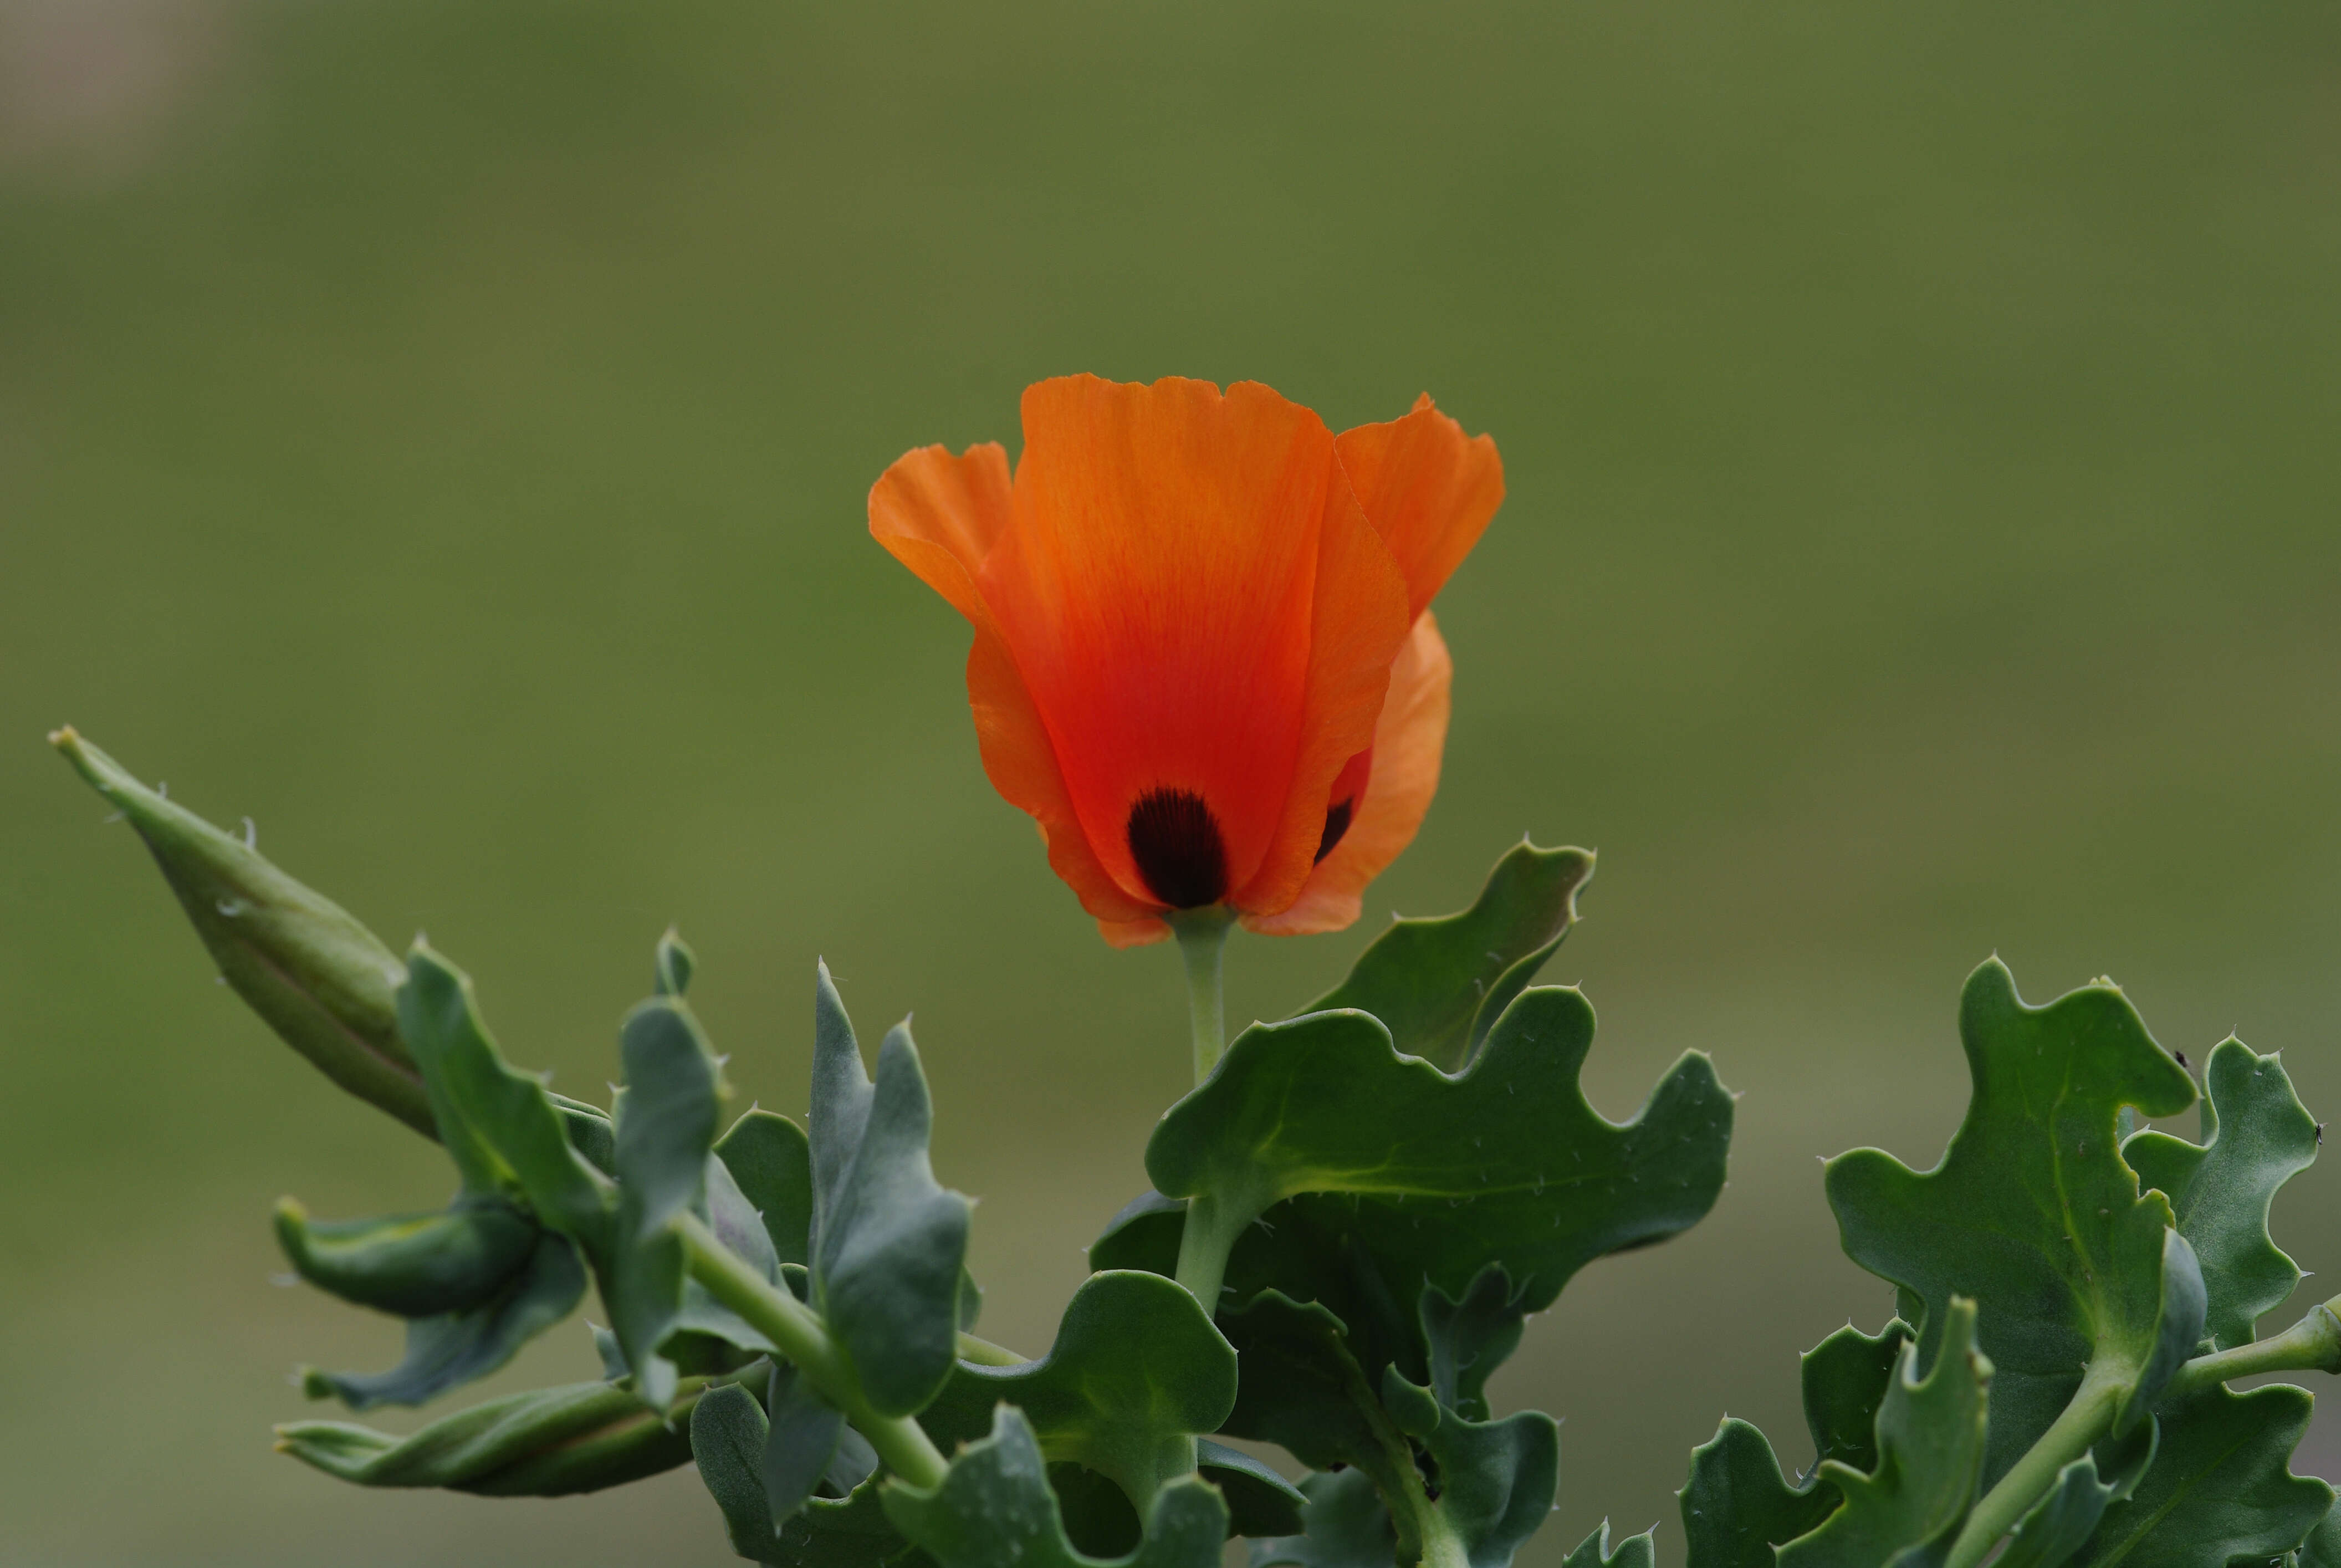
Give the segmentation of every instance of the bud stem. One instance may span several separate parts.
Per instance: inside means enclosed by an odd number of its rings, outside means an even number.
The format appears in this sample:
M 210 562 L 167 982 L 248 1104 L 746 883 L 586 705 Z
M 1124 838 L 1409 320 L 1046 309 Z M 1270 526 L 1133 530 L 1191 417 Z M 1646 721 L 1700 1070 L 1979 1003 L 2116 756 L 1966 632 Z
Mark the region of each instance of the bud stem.
M 959 1360 L 981 1365 L 999 1367 L 1021 1366 L 1027 1364 L 1030 1359 L 1006 1348 L 963 1331 L 957 1334 L 956 1352 Z
M 2182 1398 L 2233 1378 L 2273 1372 L 2319 1370 L 2329 1373 L 2341 1372 L 2341 1316 L 2336 1316 L 2341 1296 L 2311 1308 L 2302 1320 L 2285 1332 L 2242 1346 L 2194 1358 L 2181 1366 L 2172 1377 L 2166 1398 Z
M 1222 1202 L 1220 1194 L 1206 1191 L 1189 1199 L 1175 1274 L 1176 1281 L 1191 1293 L 1208 1316 L 1215 1315 L 1223 1290 L 1225 1269 L 1233 1246 L 1260 1211 L 1260 1205 Z

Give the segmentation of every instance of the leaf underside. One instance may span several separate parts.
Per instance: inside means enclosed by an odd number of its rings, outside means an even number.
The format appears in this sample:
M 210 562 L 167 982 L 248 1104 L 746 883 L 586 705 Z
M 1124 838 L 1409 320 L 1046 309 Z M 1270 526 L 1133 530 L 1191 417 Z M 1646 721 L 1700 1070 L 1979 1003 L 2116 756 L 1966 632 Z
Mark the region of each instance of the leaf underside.
M 809 1130 L 812 1206 L 811 1266 L 814 1303 L 852 1366 L 872 1407 L 884 1415 L 906 1415 L 926 1405 L 950 1376 L 956 1353 L 970 1213 L 968 1200 L 939 1186 L 932 1175 L 928 1149 L 932 1106 L 908 1026 L 890 1030 L 882 1045 L 874 1078 L 865 1074 L 852 1026 L 824 965 L 817 973 L 814 1090 Z

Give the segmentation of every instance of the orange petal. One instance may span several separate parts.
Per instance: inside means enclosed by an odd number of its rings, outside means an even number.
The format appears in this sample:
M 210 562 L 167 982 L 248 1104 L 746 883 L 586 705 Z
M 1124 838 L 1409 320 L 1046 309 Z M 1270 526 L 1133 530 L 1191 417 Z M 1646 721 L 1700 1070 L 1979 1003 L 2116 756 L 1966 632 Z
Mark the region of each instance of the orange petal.
M 1403 577 L 1354 501 L 1342 494 L 1329 509 L 1319 554 L 1309 704 L 1303 714 L 1306 744 L 1293 781 L 1275 852 L 1250 882 L 1238 888 L 1228 902 L 1244 913 L 1271 915 L 1289 908 L 1318 864 L 1331 788 L 1358 754 L 1374 746 L 1376 729 L 1393 679 L 1393 662 L 1408 638 Z
M 1086 911 L 1104 923 L 1151 919 L 1155 905 L 1129 895 L 1100 862 L 1081 827 L 1046 729 L 1011 656 L 988 621 L 979 622 L 967 668 L 968 689 L 985 773 L 1000 795 L 1034 818 L 1045 844 L 1051 867 L 1075 892 Z
M 891 466 L 870 493 L 872 534 L 966 616 L 976 631 L 966 670 L 969 695 L 985 772 L 1001 795 L 1035 818 L 1053 867 L 1093 915 L 1122 921 L 1145 916 L 1151 906 L 1130 898 L 1098 863 L 1079 827 L 1043 724 L 974 582 L 983 560 L 1011 524 L 1011 488 L 1004 450 L 997 444 L 981 444 L 956 459 L 939 444 L 911 452 Z
M 1425 393 L 1407 415 L 1394 422 L 1356 427 L 1337 437 L 1337 452 L 1362 507 L 1408 580 L 1410 614 L 1419 615 L 1479 538 L 1505 495 L 1501 463 L 1491 436 L 1466 437 L 1459 423 L 1438 412 Z
M 1343 929 L 1359 919 L 1364 888 L 1406 848 L 1415 835 L 1437 790 L 1449 718 L 1451 660 L 1431 614 L 1423 613 L 1392 668 L 1389 695 L 1375 734 L 1370 778 L 1346 833 L 1310 875 L 1295 902 L 1280 914 L 1245 917 L 1247 928 L 1270 934 L 1300 934 Z
M 895 556 L 971 620 L 980 624 L 987 618 L 973 580 L 985 557 L 1010 525 L 1011 484 L 1004 449 L 996 442 L 975 444 L 956 460 L 940 444 L 914 450 L 892 464 L 873 486 L 869 498 L 870 532 Z
M 1150 917 L 1135 921 L 1122 922 L 1101 919 L 1098 923 L 1101 934 L 1111 946 L 1122 949 L 1157 943 L 1169 939 L 1174 933 L 1169 924 L 1159 917 Z
M 1178 791 L 1201 801 L 1220 839 L 1228 898 L 1280 908 L 1306 876 L 1320 831 L 1325 791 L 1348 757 L 1369 744 L 1394 651 L 1405 634 L 1404 582 L 1343 482 L 1323 423 L 1263 386 L 1168 379 L 1147 386 L 1078 375 L 1036 384 L 1023 396 L 1026 446 L 1014 481 L 1014 522 L 984 558 L 975 579 L 1048 735 L 1072 811 L 1098 863 L 1138 909 L 1123 916 L 1084 901 L 1101 918 L 1123 924 L 1164 907 L 1131 854 L 1127 831 L 1134 806 L 1153 791 Z

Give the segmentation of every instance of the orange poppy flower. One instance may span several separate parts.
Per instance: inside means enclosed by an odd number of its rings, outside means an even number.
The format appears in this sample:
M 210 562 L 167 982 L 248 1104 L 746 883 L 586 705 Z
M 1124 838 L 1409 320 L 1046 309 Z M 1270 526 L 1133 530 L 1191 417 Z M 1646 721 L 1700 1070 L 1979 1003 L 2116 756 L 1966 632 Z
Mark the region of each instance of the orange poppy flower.
M 1000 444 L 913 450 L 882 474 L 869 497 L 872 534 L 973 624 L 967 679 L 984 766 L 998 791 L 1039 824 L 1052 865 L 1117 946 L 1162 939 L 1171 911 L 1224 904 L 1255 930 L 1292 934 L 1341 928 L 1358 918 L 1363 887 L 1410 842 L 1435 792 L 1449 711 L 1449 658 L 1427 604 L 1485 527 L 1503 496 L 1500 463 L 1490 437 L 1469 439 L 1424 395 L 1404 418 L 1333 435 L 1314 413 L 1257 384 L 1166 379 L 1146 386 L 1079 375 L 1034 384 L 1021 398 L 1025 448 L 1013 477 Z

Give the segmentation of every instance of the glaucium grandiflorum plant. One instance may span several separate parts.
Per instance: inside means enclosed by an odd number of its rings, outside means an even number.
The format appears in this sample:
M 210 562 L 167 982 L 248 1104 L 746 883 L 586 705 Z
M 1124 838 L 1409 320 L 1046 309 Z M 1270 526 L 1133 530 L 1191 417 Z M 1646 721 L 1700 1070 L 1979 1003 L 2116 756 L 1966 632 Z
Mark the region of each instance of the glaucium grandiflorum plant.
M 599 1290 L 601 1380 L 515 1394 L 443 1416 L 403 1439 L 338 1420 L 280 1426 L 279 1449 L 350 1483 L 523 1497 L 585 1493 L 694 1463 L 741 1557 L 801 1568 L 1212 1567 L 1241 1535 L 1253 1568 L 1503 1568 L 1554 1507 L 1557 1423 L 1539 1412 L 1494 1413 L 1489 1379 L 1580 1267 L 1698 1222 L 1721 1189 L 1733 1105 L 1703 1054 L 1686 1053 L 1627 1124 L 1598 1115 L 1578 1087 L 1594 1017 L 1579 991 L 1531 984 L 1569 928 L 1592 856 L 1516 844 L 1461 914 L 1391 924 L 1330 995 L 1225 1041 L 1219 974 L 1230 926 L 1288 935 L 1347 928 L 1367 884 L 1415 834 L 1438 785 L 1452 664 L 1428 606 L 1503 498 L 1498 453 L 1431 406 L 1341 434 L 1262 385 L 1072 377 L 1029 387 L 1017 467 L 997 444 L 909 453 L 872 490 L 871 532 L 972 624 L 968 689 L 986 773 L 1041 829 L 1051 864 L 1117 946 L 1177 937 L 1190 982 L 1196 1088 L 1163 1115 L 1145 1149 L 1152 1185 L 1106 1224 L 1048 1353 L 1032 1360 L 975 1335 L 980 1293 L 964 1265 L 971 1205 L 931 1172 L 929 1091 L 906 1024 L 866 1062 L 827 970 L 816 974 L 809 1124 L 753 1109 L 723 1127 L 722 1067 L 685 999 L 692 959 L 672 932 L 656 944 L 652 992 L 619 1029 L 623 1082 L 606 1108 L 563 1097 L 506 1062 L 463 973 L 418 939 L 402 960 L 339 907 L 133 776 L 68 728 L 52 740 L 145 840 L 228 985 L 335 1083 L 444 1147 L 459 1186 L 443 1210 L 322 1223 L 287 1198 L 275 1215 L 284 1252 L 309 1283 L 407 1323 L 404 1357 L 384 1373 L 304 1372 L 306 1393 L 350 1408 L 422 1404 L 492 1372 Z M 1967 1118 L 1931 1172 L 1865 1148 L 1828 1163 L 1825 1185 L 1850 1257 L 1896 1286 L 1899 1315 L 1871 1334 L 1848 1326 L 1801 1358 L 1814 1466 L 1786 1473 L 1760 1432 L 1732 1419 L 1692 1455 L 1680 1514 L 1692 1568 L 2341 1565 L 2332 1489 L 2288 1471 L 2312 1399 L 2289 1384 L 2231 1390 L 2246 1374 L 2341 1368 L 2341 1319 L 2325 1303 L 2280 1333 L 2255 1336 L 2303 1276 L 2267 1234 L 2269 1203 L 2322 1141 L 2277 1061 L 2229 1039 L 2207 1055 L 2204 1093 L 2107 981 L 2032 1008 L 1996 959 L 1968 978 L 1958 1021 L 1975 1085 Z M 1656 1563 L 1651 1533 L 1611 1543 L 1607 1524 L 1567 1554 L 1565 1568 Z M 2197 1140 L 2148 1128 L 2200 1103 Z M 1300 1482 L 1226 1439 L 1282 1450 Z

